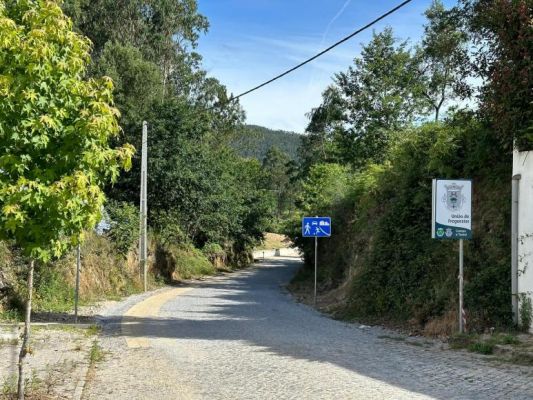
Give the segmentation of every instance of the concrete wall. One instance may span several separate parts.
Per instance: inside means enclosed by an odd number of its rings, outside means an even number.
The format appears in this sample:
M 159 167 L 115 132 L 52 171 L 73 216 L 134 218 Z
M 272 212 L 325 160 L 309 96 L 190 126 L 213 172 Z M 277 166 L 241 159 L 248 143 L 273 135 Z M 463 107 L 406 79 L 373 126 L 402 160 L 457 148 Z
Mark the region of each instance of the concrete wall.
M 525 293 L 533 300 L 533 150 L 526 152 L 515 152 L 513 159 L 513 176 L 519 174 L 522 176 L 519 182 L 519 199 L 518 234 L 519 238 L 518 242 L 518 267 L 519 271 L 518 278 L 518 293 Z

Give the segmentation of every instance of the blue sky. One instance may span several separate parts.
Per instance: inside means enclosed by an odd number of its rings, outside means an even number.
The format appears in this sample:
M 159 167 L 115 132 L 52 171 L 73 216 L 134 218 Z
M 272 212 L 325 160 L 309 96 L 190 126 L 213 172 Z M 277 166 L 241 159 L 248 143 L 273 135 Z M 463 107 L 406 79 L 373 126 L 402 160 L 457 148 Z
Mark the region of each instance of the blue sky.
M 204 58 L 204 67 L 210 75 L 219 79 L 233 94 L 238 94 L 270 78 L 302 61 L 357 29 L 402 1 L 395 0 L 198 0 L 200 12 L 209 19 L 210 27 L 209 33 L 200 39 L 199 51 Z M 331 81 L 332 74 L 346 70 L 360 51 L 361 44 L 369 41 L 373 31 L 368 30 L 310 64 L 266 87 L 242 98 L 241 102 L 247 114 L 247 122 L 272 128 L 303 132 L 307 124 L 306 113 L 321 103 L 321 93 Z M 405 7 L 373 27 L 377 32 L 390 24 L 398 38 L 417 40 L 422 33 L 424 21 L 423 11 L 430 5 L 431 0 L 415 0 Z M 444 0 L 447 6 L 455 5 L 456 0 Z

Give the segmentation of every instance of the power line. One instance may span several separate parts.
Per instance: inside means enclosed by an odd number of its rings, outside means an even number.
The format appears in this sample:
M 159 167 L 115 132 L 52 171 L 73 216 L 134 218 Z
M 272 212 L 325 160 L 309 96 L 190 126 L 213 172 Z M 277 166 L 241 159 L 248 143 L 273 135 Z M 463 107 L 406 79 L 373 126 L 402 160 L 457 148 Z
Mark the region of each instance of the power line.
M 367 29 L 381 20 L 392 14 L 412 1 L 413 0 L 406 0 L 387 12 L 378 17 L 366 25 L 327 48 L 312 57 L 308 59 L 288 70 L 263 83 L 232 98 L 231 100 L 236 100 L 265 86 L 291 73 L 305 65 L 313 61 L 343 43 L 349 40 L 358 34 Z

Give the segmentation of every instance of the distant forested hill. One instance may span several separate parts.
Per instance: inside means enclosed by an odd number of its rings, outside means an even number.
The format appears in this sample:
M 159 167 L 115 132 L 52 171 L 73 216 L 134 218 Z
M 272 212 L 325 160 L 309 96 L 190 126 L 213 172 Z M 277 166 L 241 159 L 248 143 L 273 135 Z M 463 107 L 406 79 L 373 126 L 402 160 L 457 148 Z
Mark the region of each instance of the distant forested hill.
M 238 133 L 233 141 L 232 145 L 244 157 L 256 158 L 262 161 L 268 150 L 274 145 L 289 155 L 291 159 L 297 159 L 298 155 L 298 148 L 300 145 L 302 136 L 296 133 L 279 130 L 272 130 L 264 127 L 253 125 L 246 125 L 242 131 Z

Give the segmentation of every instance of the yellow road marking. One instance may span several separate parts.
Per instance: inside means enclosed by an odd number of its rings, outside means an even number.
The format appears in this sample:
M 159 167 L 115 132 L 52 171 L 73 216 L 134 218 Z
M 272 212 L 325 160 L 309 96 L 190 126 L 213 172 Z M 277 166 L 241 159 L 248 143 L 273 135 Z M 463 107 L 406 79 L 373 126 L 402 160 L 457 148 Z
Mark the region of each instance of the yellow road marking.
M 149 338 L 141 335 L 142 333 L 142 326 L 140 321 L 135 321 L 136 318 L 158 317 L 161 308 L 165 303 L 186 292 L 192 290 L 191 288 L 175 288 L 152 296 L 131 307 L 123 316 L 121 323 L 121 330 L 122 334 L 126 339 L 127 344 L 129 348 L 146 348 L 150 347 Z

